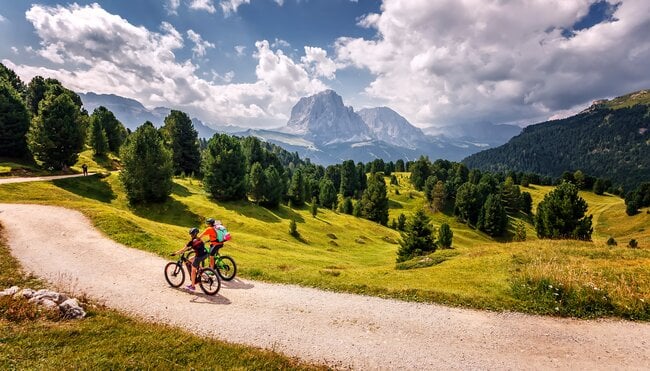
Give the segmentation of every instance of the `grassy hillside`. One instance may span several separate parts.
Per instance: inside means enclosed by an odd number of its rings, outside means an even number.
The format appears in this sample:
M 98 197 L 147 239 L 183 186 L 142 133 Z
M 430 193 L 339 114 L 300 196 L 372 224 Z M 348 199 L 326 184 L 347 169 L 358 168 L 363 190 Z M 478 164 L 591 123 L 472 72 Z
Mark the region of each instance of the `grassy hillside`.
M 315 219 L 306 208 L 269 210 L 247 203 L 216 203 L 208 199 L 197 180 L 176 179 L 171 199 L 165 204 L 133 207 L 128 205 L 118 178 L 114 174 L 105 178 L 93 177 L 62 180 L 46 183 L 7 184 L 0 187 L 0 202 L 25 202 L 60 205 L 79 210 L 88 216 L 99 229 L 116 241 L 163 256 L 183 245 L 190 226 L 201 226 L 205 217 L 210 216 L 222 220 L 235 237 L 223 251 L 237 259 L 241 276 L 275 282 L 299 284 L 333 290 L 480 308 L 585 316 L 612 315 L 636 318 L 650 318 L 650 292 L 650 218 L 644 211 L 633 217 L 626 217 L 623 201 L 619 198 L 584 193 L 594 217 L 594 242 L 538 241 L 530 223 L 527 228 L 528 241 L 516 243 L 498 242 L 442 213 L 433 215 L 434 226 L 447 221 L 454 232 L 453 249 L 438 251 L 428 260 L 425 269 L 395 270 L 398 232 L 372 222 L 321 209 Z M 408 216 L 424 204 L 423 196 L 411 188 L 407 174 L 398 174 L 400 186 L 389 186 L 391 219 L 402 213 Z M 608 305 L 590 302 L 583 289 L 595 281 L 608 290 Z M 561 303 L 548 298 L 561 297 L 544 291 L 547 282 L 565 285 L 567 292 L 587 302 L 572 301 L 563 297 Z M 536 203 L 552 188 L 536 186 L 529 189 Z M 297 221 L 301 239 L 292 238 L 288 232 L 290 219 Z M 606 247 L 605 240 L 612 235 L 620 242 L 617 248 Z M 637 239 L 641 248 L 632 250 L 624 247 L 631 238 Z
M 577 115 L 563 119 L 544 122 L 528 126 L 521 133 L 502 146 L 486 150 L 470 156 L 462 161 L 469 167 L 493 171 L 509 171 L 530 172 L 558 178 L 563 172 L 580 170 L 589 175 L 605 179 L 610 179 L 615 186 L 622 186 L 626 192 L 635 188 L 641 183 L 650 179 L 650 91 L 644 90 L 606 101 L 600 101 Z

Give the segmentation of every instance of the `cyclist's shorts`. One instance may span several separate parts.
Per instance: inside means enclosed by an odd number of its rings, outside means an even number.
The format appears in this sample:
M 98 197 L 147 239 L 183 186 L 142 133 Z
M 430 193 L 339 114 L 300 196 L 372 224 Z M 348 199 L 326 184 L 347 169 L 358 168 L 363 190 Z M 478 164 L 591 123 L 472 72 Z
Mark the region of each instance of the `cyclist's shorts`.
M 208 253 L 206 251 L 205 253 L 199 256 L 194 259 L 192 264 L 194 267 L 198 269 L 199 265 L 208 257 Z
M 211 246 L 209 254 L 212 256 L 215 256 L 219 249 L 223 247 L 224 245 L 223 243 L 219 243 Z

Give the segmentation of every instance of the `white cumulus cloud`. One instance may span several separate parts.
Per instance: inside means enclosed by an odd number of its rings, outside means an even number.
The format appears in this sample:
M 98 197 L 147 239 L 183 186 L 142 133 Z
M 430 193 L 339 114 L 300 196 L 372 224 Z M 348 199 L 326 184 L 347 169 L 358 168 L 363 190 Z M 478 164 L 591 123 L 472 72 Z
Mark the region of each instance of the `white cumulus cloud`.
M 650 1 L 636 0 L 609 1 L 614 12 L 611 19 L 585 29 L 574 31 L 573 37 L 566 37 L 563 31 L 568 30 L 588 13 L 590 6 L 599 0 L 550 0 L 546 1 L 452 0 L 384 0 L 380 13 L 367 15 L 359 21 L 359 26 L 376 29 L 376 37 L 370 39 L 341 37 L 335 43 L 337 61 L 350 67 L 368 69 L 375 78 L 364 91 L 369 97 L 383 102 L 403 113 L 411 122 L 437 126 L 476 121 L 517 122 L 545 118 L 557 111 L 568 110 L 598 97 L 620 94 L 650 86 L 650 76 L 647 72 L 647 62 L 650 58 Z
M 305 54 L 301 59 L 301 61 L 305 67 L 311 69 L 315 75 L 324 77 L 330 80 L 336 78 L 335 73 L 337 69 L 337 66 L 335 62 L 327 56 L 327 50 L 317 47 L 304 46 Z
M 199 34 L 191 29 L 187 31 L 188 38 L 196 45 L 192 49 L 194 57 L 201 57 L 205 56 L 207 48 L 214 48 L 215 46 L 214 44 L 204 40 L 202 38 Z
M 213 0 L 189 0 L 189 7 L 190 9 L 199 10 L 204 10 L 208 12 L 209 13 L 215 13 L 216 9 L 214 5 Z
M 214 123 L 230 123 L 253 126 L 277 126 L 285 123 L 292 106 L 301 97 L 328 88 L 317 76 L 279 50 L 274 50 L 266 40 L 256 42 L 254 56 L 258 61 L 256 72 L 257 80 L 251 83 L 232 83 L 234 72 L 230 71 L 223 74 L 207 73 L 209 80 L 200 77 L 197 66 L 190 60 L 179 60 L 175 52 L 184 47 L 183 37 L 171 24 L 163 22 L 158 30 L 153 31 L 141 26 L 134 26 L 122 17 L 111 14 L 96 4 L 85 6 L 74 4 L 67 6 L 54 6 L 33 5 L 25 14 L 40 38 L 41 47 L 31 51 L 59 64 L 56 69 L 29 65 L 19 65 L 6 58 L 1 61 L 27 81 L 37 75 L 56 78 L 73 90 L 82 92 L 111 93 L 135 99 L 150 107 L 163 106 L 180 109 Z M 199 45 L 201 38 L 188 32 L 188 38 Z

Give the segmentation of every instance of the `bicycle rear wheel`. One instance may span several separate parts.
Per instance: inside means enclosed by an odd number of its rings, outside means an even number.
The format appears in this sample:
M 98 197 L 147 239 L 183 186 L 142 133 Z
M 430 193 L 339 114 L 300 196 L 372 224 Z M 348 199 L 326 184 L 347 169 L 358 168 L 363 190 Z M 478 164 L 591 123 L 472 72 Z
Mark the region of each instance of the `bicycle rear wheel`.
M 221 282 L 219 276 L 217 272 L 210 268 L 205 268 L 201 270 L 200 274 L 197 278 L 199 285 L 204 293 L 208 295 L 215 295 L 219 291 L 221 286 Z
M 232 280 L 235 276 L 237 271 L 237 267 L 234 260 L 228 256 L 220 256 L 215 263 L 215 267 L 218 272 L 222 280 L 228 281 Z
M 166 265 L 164 270 L 165 278 L 169 285 L 173 287 L 180 287 L 184 283 L 185 277 L 185 273 L 180 264 L 171 262 Z

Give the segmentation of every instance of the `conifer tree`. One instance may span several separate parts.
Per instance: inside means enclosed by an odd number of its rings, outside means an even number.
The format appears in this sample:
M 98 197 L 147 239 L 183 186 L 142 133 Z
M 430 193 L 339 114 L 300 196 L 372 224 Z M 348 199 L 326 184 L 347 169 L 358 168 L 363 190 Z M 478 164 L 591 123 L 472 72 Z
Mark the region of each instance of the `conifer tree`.
M 361 201 L 361 214 L 363 217 L 381 224 L 386 225 L 388 221 L 388 200 L 385 182 L 382 173 L 375 173 L 370 177 L 367 188 L 364 192 Z
M 26 86 L 16 73 L 12 70 L 6 67 L 4 64 L 0 63 L 0 82 L 4 81 L 8 84 L 13 88 L 22 101 L 25 97 L 26 93 Z
M 446 197 L 444 183 L 441 181 L 437 181 L 433 189 L 432 194 L 432 206 L 433 212 L 439 212 L 443 210 L 445 205 L 445 201 Z
M 459 218 L 460 220 L 472 225 L 476 224 L 479 216 L 482 204 L 482 201 L 478 186 L 471 183 L 464 183 L 458 188 L 456 198 L 454 212 Z
M 535 227 L 539 238 L 592 240 L 591 239 L 592 229 L 592 215 L 585 216 L 588 206 L 585 200 L 578 195 L 578 188 L 574 185 L 567 182 L 563 182 L 552 191 L 545 195 L 544 199 L 539 203 L 535 217 Z
M 506 230 L 508 221 L 506 212 L 499 195 L 489 194 L 481 210 L 477 225 L 478 229 L 485 232 L 492 237 L 501 236 Z
M 220 200 L 241 200 L 245 198 L 246 191 L 245 174 L 245 160 L 239 140 L 226 134 L 215 134 L 208 142 L 202 163 L 203 182 L 205 190 L 215 199 Z
M 24 157 L 28 152 L 26 137 L 30 123 L 28 111 L 18 92 L 8 83 L 0 79 L 0 156 L 15 157 Z
M 429 224 L 430 220 L 424 211 L 421 209 L 416 211 L 411 221 L 406 226 L 405 230 L 402 234 L 402 238 L 397 254 L 397 263 L 402 262 L 410 259 L 416 256 L 436 251 L 437 246 L 434 240 L 433 232 Z
M 91 136 L 93 130 L 93 126 L 96 122 L 103 129 L 108 143 L 108 151 L 117 152 L 126 138 L 127 132 L 123 124 L 117 120 L 113 113 L 104 106 L 100 106 L 94 110 L 90 118 Z
M 173 155 L 174 171 L 177 176 L 182 173 L 189 174 L 199 174 L 201 166 L 201 157 L 199 149 L 198 134 L 193 125 L 192 121 L 186 113 L 173 109 L 164 121 L 164 125 L 161 129 L 164 135 L 167 146 L 171 149 Z
M 414 187 L 418 190 L 422 190 L 424 186 L 426 179 L 432 174 L 430 169 L 431 163 L 427 157 L 422 156 L 410 166 L 410 172 L 411 170 L 410 180 Z
M 310 211 L 313 217 L 317 217 L 316 216 L 318 212 L 318 201 L 316 197 L 312 197 L 310 208 Z
M 352 215 L 354 211 L 354 206 L 350 197 L 344 197 L 341 202 L 339 206 L 339 212 L 350 215 Z
M 84 139 L 84 129 L 82 125 L 79 108 L 68 94 L 47 93 L 45 98 L 39 105 L 38 116 L 34 118 L 28 134 L 29 147 L 36 159 L 42 162 L 45 168 L 61 169 L 65 166 L 71 166 L 76 162 L 79 152 L 83 149 Z
M 266 180 L 267 188 L 262 205 L 272 208 L 277 208 L 282 200 L 282 195 L 284 194 L 285 186 L 281 177 L 275 167 L 276 166 L 270 165 L 264 172 Z
M 433 200 L 433 191 L 436 184 L 438 180 L 435 176 L 430 176 L 426 179 L 423 190 L 425 198 L 425 199 L 429 205 L 431 205 Z
M 248 178 L 248 195 L 251 197 L 252 201 L 258 204 L 263 201 L 265 196 L 268 192 L 268 188 L 266 176 L 261 164 L 259 162 L 255 162 L 251 167 L 250 172 Z
M 398 215 L 397 226 L 397 230 L 402 231 L 406 230 L 405 229 L 407 219 L 405 215 L 402 213 L 400 213 L 399 217 Z
M 95 155 L 99 156 L 103 156 L 107 154 L 109 150 L 109 145 L 106 133 L 101 122 L 98 117 L 93 114 L 90 120 L 90 130 L 89 143 L 92 148 Z
M 331 209 L 335 203 L 337 199 L 337 194 L 332 181 L 327 178 L 323 178 L 320 182 L 320 189 L 319 196 L 321 205 L 326 208 Z
M 451 229 L 447 223 L 442 223 L 438 231 L 438 239 L 437 243 L 439 244 L 441 248 L 446 249 L 451 248 L 453 239 L 453 233 Z
M 339 193 L 346 197 L 351 197 L 355 195 L 355 192 L 358 187 L 358 177 L 356 173 L 356 168 L 353 160 L 348 160 L 341 163 L 340 174 L 341 180 Z
M 395 164 L 395 171 L 398 172 L 404 172 L 405 170 L 405 165 L 403 160 L 402 159 L 398 159 Z
M 599 178 L 594 182 L 593 191 L 596 195 L 603 195 L 605 191 L 605 182 L 600 178 Z
M 303 206 L 305 202 L 305 191 L 304 178 L 301 170 L 297 169 L 294 173 L 291 180 L 287 194 L 287 195 L 292 202 L 292 205 L 299 207 Z
M 129 202 L 133 204 L 151 202 L 160 202 L 166 200 L 171 193 L 173 169 L 171 153 L 164 145 L 160 135 L 151 122 L 145 122 L 130 136 L 120 150 L 120 156 L 123 164 L 123 168 L 119 175 L 120 179 L 124 186 Z

